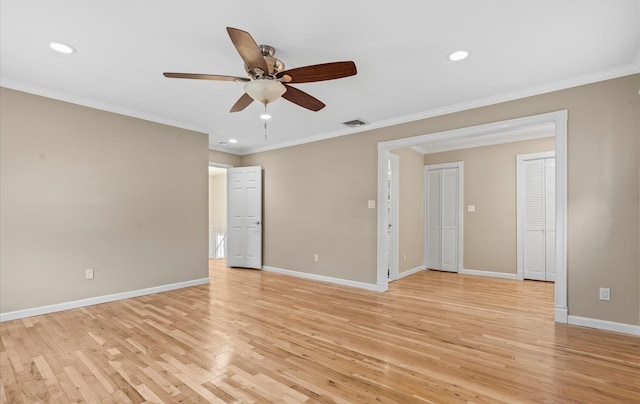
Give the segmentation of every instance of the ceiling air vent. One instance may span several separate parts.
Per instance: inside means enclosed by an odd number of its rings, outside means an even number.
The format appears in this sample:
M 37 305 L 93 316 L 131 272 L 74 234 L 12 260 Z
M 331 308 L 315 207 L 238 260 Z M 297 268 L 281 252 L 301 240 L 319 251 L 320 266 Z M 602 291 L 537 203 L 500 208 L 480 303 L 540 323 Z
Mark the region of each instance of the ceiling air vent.
M 349 127 L 357 127 L 362 126 L 367 124 L 368 123 L 360 119 L 354 119 L 354 120 L 343 122 L 343 124 Z

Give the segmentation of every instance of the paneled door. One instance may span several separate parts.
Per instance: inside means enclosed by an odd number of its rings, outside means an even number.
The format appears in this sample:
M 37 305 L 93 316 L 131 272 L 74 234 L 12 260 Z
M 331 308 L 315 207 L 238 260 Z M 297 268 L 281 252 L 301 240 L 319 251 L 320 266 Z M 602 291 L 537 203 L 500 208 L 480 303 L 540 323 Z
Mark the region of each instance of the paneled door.
M 228 245 L 227 266 L 262 269 L 262 167 L 258 166 L 246 167 L 230 168 L 227 172 L 227 178 L 228 190 L 227 194 L 228 234 Z
M 426 198 L 427 204 L 426 208 L 427 230 L 427 268 L 458 273 L 459 233 L 460 229 L 459 182 L 459 168 L 455 165 L 444 165 L 426 166 L 426 187 L 427 193 Z

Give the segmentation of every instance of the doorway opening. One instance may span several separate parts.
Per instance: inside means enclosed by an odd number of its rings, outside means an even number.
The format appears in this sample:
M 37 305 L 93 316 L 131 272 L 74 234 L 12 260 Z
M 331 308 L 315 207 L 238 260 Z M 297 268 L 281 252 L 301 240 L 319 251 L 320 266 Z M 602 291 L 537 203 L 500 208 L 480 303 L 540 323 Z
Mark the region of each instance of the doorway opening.
M 542 136 L 535 136 L 536 128 L 543 126 L 548 127 L 555 137 L 556 166 L 555 187 L 556 198 L 555 221 L 555 267 L 556 271 L 555 294 L 555 321 L 566 323 L 568 319 L 567 294 L 566 229 L 567 186 L 566 181 L 567 152 L 566 148 L 567 136 L 567 110 L 554 112 L 447 131 L 428 134 L 385 142 L 378 143 L 378 200 L 383 201 L 386 196 L 386 181 L 388 174 L 388 156 L 391 150 L 406 147 L 428 147 L 432 145 L 436 147 L 444 142 L 457 143 L 471 147 L 483 145 L 500 137 L 517 140 L 531 139 Z M 387 262 L 387 242 L 388 216 L 384 204 L 378 204 L 377 266 L 377 290 L 384 291 L 388 289 Z
M 208 238 L 209 242 L 208 255 L 208 259 L 225 259 L 227 256 L 227 169 L 228 167 L 210 163 L 208 169 L 208 187 L 209 191 L 208 196 Z

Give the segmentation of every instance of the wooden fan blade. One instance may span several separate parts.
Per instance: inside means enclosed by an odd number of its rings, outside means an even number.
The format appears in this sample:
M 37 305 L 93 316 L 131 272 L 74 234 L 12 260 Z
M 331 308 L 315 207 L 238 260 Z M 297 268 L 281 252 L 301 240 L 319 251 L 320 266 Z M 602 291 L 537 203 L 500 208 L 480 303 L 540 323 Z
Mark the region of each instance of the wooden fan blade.
M 251 97 L 246 93 L 244 93 L 232 107 L 230 111 L 231 112 L 238 112 L 243 110 L 244 109 L 253 102 L 253 98 Z
M 178 73 L 166 72 L 162 74 L 166 77 L 171 78 L 195 79 L 208 80 L 227 81 L 242 82 L 246 82 L 251 80 L 248 78 L 232 76 L 216 75 L 206 74 L 184 73 Z
M 290 83 L 304 83 L 330 80 L 342 78 L 357 74 L 357 70 L 354 62 L 350 61 L 344 61 L 342 62 L 335 62 L 306 66 L 292 69 L 281 72 L 277 75 L 278 79 L 288 75 L 291 78 Z
M 291 102 L 309 110 L 314 111 L 318 111 L 325 107 L 325 104 L 319 100 L 305 92 L 302 91 L 294 87 L 284 84 L 287 90 L 287 91 L 281 96 Z
M 227 30 L 232 42 L 249 69 L 260 68 L 265 74 L 269 73 L 267 64 L 260 49 L 252 37 L 248 32 L 227 26 Z

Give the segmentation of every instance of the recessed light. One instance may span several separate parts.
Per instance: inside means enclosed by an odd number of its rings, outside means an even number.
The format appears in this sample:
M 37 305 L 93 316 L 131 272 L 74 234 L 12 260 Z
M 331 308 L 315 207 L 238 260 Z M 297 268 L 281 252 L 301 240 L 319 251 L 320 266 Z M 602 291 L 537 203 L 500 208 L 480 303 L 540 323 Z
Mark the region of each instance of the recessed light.
M 61 53 L 66 54 L 72 54 L 76 52 L 76 51 L 72 46 L 59 42 L 50 42 L 49 46 L 54 50 Z
M 236 139 L 229 139 L 229 143 L 236 144 L 234 143 L 238 143 L 238 140 Z
M 448 56 L 451 61 L 459 61 L 464 59 L 468 57 L 469 56 L 469 52 L 465 50 L 460 50 L 453 52 Z

